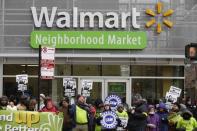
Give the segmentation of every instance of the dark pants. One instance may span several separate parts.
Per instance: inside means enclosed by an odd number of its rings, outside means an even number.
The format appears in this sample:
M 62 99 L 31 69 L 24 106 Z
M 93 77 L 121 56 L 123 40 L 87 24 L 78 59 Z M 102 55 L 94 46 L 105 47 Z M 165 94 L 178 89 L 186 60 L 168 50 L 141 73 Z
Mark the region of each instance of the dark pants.
M 145 131 L 146 130 L 146 126 L 140 126 L 142 127 L 129 128 L 128 127 L 128 131 Z

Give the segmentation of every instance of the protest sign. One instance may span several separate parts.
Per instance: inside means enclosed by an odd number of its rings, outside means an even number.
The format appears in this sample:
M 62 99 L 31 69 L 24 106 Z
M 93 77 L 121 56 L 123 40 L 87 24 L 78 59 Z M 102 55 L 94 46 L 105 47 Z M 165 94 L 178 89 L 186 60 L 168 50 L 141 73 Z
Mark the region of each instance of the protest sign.
M 28 79 L 28 75 L 26 74 L 22 74 L 20 75 L 16 75 L 16 81 L 18 85 L 18 90 L 23 91 L 27 90 Z
M 72 78 L 63 78 L 64 93 L 64 96 L 72 97 L 75 96 L 76 86 L 76 80 Z
M 106 128 L 108 129 L 112 129 L 116 128 L 116 127 L 118 123 L 117 122 L 117 118 L 118 118 L 115 112 L 111 111 L 105 111 L 107 112 L 103 112 L 101 115 L 101 116 L 103 119 L 101 121 L 101 125 Z
M 110 105 L 112 110 L 116 110 L 117 106 L 117 105 L 122 103 L 120 97 L 116 95 L 111 95 L 107 97 L 106 96 L 105 102 L 109 103 Z
M 94 81 L 88 80 L 82 80 L 82 95 L 86 97 L 90 96 L 90 91 L 92 90 L 93 82 Z

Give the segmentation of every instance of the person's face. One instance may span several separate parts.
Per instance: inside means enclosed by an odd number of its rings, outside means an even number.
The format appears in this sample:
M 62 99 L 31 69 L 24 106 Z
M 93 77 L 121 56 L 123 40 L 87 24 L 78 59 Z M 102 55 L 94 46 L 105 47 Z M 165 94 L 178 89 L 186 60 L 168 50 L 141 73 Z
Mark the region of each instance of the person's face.
M 54 106 L 53 105 L 51 101 L 50 101 L 48 102 L 47 103 L 47 108 L 50 109 Z
M 68 107 L 68 103 L 65 101 L 63 101 L 62 104 L 63 107 Z
M 12 108 L 14 106 L 14 102 L 9 102 L 9 104 Z
M 154 114 L 155 113 L 155 109 L 153 108 L 151 108 L 149 112 L 149 114 Z
M 107 110 L 111 109 L 110 108 L 110 106 L 109 105 L 105 105 L 104 109 Z
M 189 56 L 191 57 L 195 57 L 196 55 L 196 48 L 194 47 L 190 47 L 189 50 Z
M 179 109 L 177 105 L 175 103 L 172 107 L 173 112 L 174 111 L 178 111 Z
M 80 98 L 79 96 L 79 102 L 81 103 L 85 103 L 85 99 L 82 95 Z
M 124 107 L 118 107 L 117 111 L 118 109 L 118 112 L 122 113 L 124 109 L 122 108 Z
M 159 111 L 162 112 L 165 110 L 162 108 L 160 108 Z
M 3 100 L 5 99 L 1 100 L 1 104 L 4 106 L 7 106 L 8 102 L 7 104 L 7 100 Z

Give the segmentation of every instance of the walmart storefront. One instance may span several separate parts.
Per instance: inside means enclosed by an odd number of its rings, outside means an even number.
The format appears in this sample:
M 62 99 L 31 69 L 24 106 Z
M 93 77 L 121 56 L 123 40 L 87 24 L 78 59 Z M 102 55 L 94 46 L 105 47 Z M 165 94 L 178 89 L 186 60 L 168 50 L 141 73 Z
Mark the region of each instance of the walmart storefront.
M 82 80 L 93 80 L 93 88 L 91 92 L 92 99 L 99 98 L 103 99 L 109 94 L 116 94 L 120 96 L 125 96 L 128 103 L 131 103 L 132 95 L 138 93 L 150 101 L 161 98 L 166 94 L 172 84 L 183 89 L 184 87 L 184 46 L 189 43 L 197 41 L 197 24 L 195 14 L 197 10 L 196 6 L 197 2 L 193 0 L 189 1 L 183 0 L 161 0 L 162 4 L 162 10 L 155 7 L 160 0 L 69 0 L 1 0 L 0 7 L 0 58 L 0 94 L 8 95 L 16 93 L 16 80 L 15 75 L 26 72 L 29 76 L 28 88 L 34 96 L 37 92 L 38 56 L 38 50 L 37 48 L 39 44 L 56 46 L 55 63 L 55 79 L 51 80 L 41 80 L 41 92 L 52 97 L 56 101 L 60 100 L 63 95 L 63 77 L 70 77 L 75 78 L 77 82 L 77 90 L 80 94 Z M 169 16 L 164 18 L 161 14 L 169 10 L 173 9 Z M 147 8 L 151 9 L 155 14 L 145 12 Z M 168 23 L 162 21 L 168 19 Z M 93 14 L 97 16 L 92 18 Z

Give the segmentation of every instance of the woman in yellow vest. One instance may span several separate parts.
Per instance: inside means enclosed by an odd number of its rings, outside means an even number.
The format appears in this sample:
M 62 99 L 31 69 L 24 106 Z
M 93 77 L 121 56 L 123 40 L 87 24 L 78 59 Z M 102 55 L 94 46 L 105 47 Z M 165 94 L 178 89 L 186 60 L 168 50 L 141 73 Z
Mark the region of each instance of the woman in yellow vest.
M 128 119 L 128 115 L 126 111 L 124 111 L 124 107 L 123 104 L 119 104 L 117 107 L 116 115 L 117 113 L 119 120 L 120 118 L 121 124 L 121 125 L 117 127 L 117 131 L 126 131 L 126 129 L 125 129 L 127 125 Z

